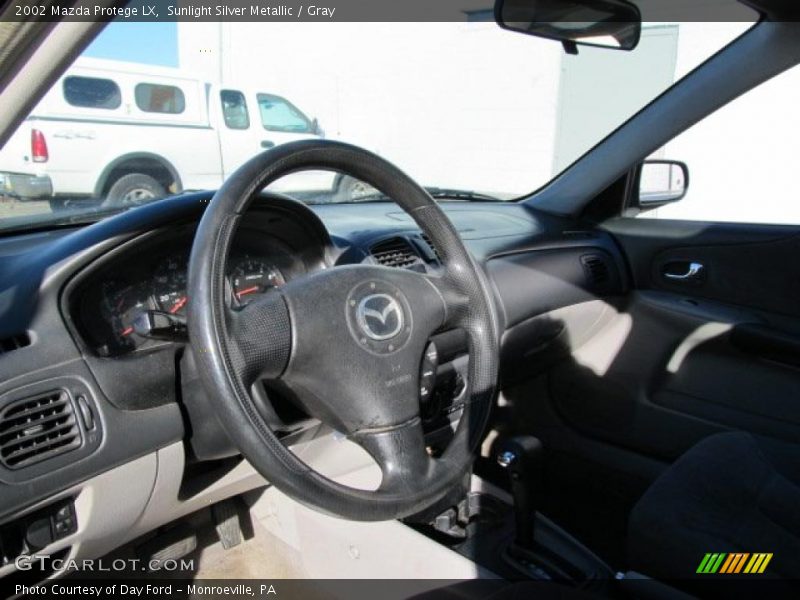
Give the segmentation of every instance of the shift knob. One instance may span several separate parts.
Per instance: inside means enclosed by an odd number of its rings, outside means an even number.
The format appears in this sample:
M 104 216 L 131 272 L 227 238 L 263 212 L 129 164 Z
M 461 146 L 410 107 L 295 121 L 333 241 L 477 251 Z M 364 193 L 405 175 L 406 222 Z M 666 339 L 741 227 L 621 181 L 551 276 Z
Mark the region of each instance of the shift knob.
M 541 441 L 533 436 L 516 436 L 503 441 L 498 450 L 496 458 L 498 465 L 508 471 L 511 482 L 511 489 L 513 497 L 516 529 L 516 544 L 521 548 L 532 550 L 534 543 L 534 528 L 536 511 L 539 507 L 542 490 L 543 447 Z

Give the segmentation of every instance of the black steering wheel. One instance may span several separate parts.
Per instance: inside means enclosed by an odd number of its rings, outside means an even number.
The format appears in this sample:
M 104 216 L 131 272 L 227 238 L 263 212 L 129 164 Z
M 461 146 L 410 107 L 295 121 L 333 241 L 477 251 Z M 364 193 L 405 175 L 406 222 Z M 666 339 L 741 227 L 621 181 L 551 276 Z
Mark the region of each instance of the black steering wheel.
M 430 506 L 456 484 L 471 465 L 473 453 L 482 436 L 496 388 L 498 332 L 496 309 L 482 270 L 473 261 L 453 225 L 425 190 L 387 161 L 358 147 L 325 140 L 306 140 L 284 144 L 260 154 L 239 168 L 214 195 L 197 229 L 191 255 L 189 275 L 189 334 L 204 384 L 225 430 L 251 464 L 272 484 L 301 503 L 324 512 L 352 520 L 374 521 L 405 517 Z M 339 266 L 318 271 L 272 290 L 240 309 L 232 308 L 226 290 L 226 263 L 233 236 L 253 197 L 269 183 L 291 172 L 311 169 L 337 170 L 368 183 L 396 201 L 414 219 L 438 250 L 443 267 L 440 274 L 430 275 L 397 268 L 368 265 Z M 362 490 L 336 483 L 309 467 L 284 446 L 266 422 L 248 390 L 259 379 L 279 379 L 298 395 L 307 411 L 364 448 L 382 469 L 382 482 L 376 490 Z M 455 433 L 442 455 L 435 458 L 426 451 L 419 408 L 419 370 L 425 346 L 435 330 L 463 328 L 468 337 L 469 363 L 465 408 Z

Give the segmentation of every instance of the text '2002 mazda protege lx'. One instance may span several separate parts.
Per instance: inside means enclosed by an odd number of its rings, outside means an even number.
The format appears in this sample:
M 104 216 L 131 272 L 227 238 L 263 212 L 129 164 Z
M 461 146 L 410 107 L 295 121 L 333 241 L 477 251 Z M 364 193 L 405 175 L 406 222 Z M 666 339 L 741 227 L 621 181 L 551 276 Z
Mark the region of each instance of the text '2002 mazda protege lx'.
M 800 28 L 794 3 L 778 0 L 444 0 L 435 3 L 342 0 L 326 6 L 229 2 L 221 22 L 213 2 L 94 2 L 6 3 L 0 18 L 0 587 L 4 597 L 319 598 L 578 598 L 797 597 L 800 568 L 800 185 L 795 164 L 800 130 Z

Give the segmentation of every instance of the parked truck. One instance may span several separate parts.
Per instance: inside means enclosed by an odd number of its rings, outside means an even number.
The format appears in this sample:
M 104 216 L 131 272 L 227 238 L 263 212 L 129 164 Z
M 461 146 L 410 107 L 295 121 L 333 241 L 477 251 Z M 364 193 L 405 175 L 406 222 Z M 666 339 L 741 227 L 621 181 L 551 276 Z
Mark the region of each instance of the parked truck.
M 49 200 L 52 210 L 60 210 L 74 203 L 92 202 L 106 206 L 137 205 L 166 195 L 192 189 L 214 189 L 241 164 L 260 151 L 289 141 L 322 136 L 320 127 L 289 100 L 270 91 L 235 85 L 227 86 L 188 77 L 176 69 L 116 61 L 82 58 L 59 80 L 0 152 L 0 193 L 21 200 Z M 341 177 L 309 177 L 308 187 L 341 185 Z

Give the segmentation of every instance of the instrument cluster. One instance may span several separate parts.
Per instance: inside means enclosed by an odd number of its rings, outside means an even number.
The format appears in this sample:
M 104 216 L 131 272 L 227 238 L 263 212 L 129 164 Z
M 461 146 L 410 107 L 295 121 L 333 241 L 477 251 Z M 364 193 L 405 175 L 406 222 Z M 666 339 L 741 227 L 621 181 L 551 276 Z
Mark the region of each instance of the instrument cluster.
M 192 237 L 190 233 L 164 240 L 157 239 L 123 249 L 89 278 L 78 297 L 77 318 L 79 326 L 90 345 L 99 356 L 118 356 L 152 347 L 160 342 L 138 334 L 134 323 L 143 312 L 154 311 L 168 315 L 177 322 L 184 321 L 191 299 L 187 292 L 188 268 Z M 233 307 L 243 306 L 259 295 L 285 284 L 288 279 L 305 271 L 302 261 L 296 260 L 290 248 L 278 240 L 245 230 L 238 234 L 227 262 L 227 279 L 230 290 L 230 301 Z

